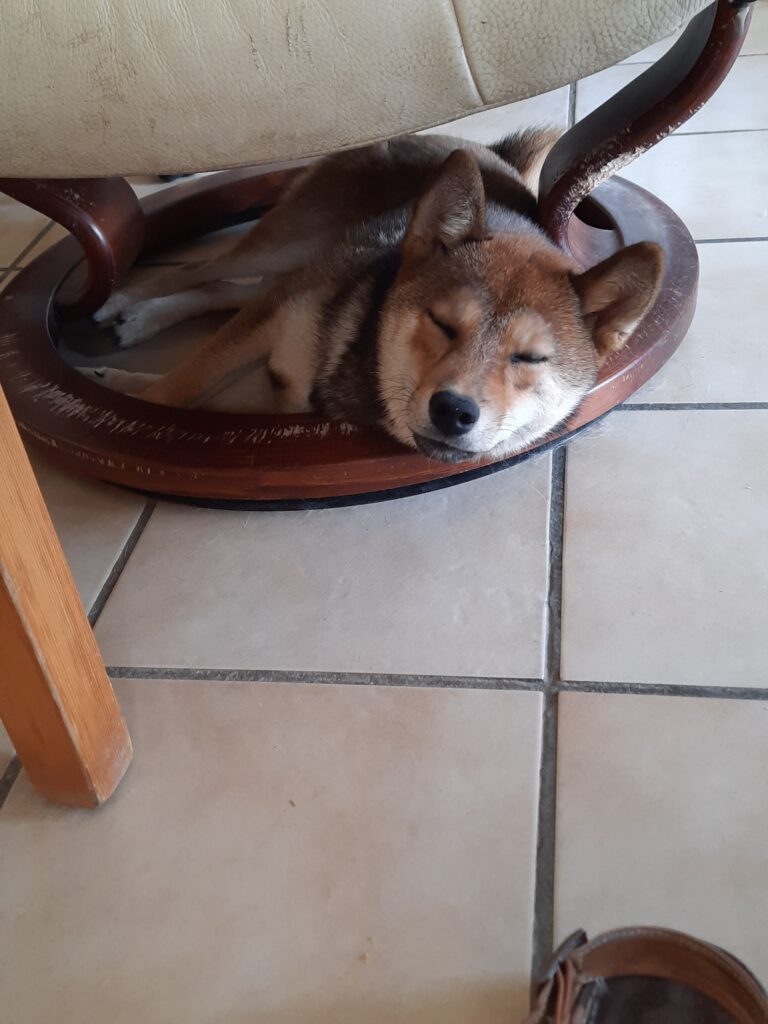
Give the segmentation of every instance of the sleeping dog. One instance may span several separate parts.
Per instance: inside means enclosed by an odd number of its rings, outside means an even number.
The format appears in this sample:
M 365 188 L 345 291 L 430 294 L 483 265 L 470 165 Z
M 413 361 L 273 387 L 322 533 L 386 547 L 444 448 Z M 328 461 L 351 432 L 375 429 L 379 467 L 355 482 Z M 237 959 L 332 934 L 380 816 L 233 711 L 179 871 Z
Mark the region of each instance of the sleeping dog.
M 134 345 L 175 322 L 216 309 L 239 309 L 199 350 L 162 378 L 95 370 L 104 383 L 152 402 L 187 407 L 223 406 L 217 394 L 256 365 L 267 364 L 270 400 L 252 411 L 307 412 L 379 427 L 430 458 L 451 462 L 511 456 L 549 433 L 575 409 L 595 381 L 600 363 L 622 347 L 656 296 L 662 271 L 662 253 L 653 243 L 634 244 L 584 272 L 537 227 L 535 189 L 541 163 L 557 137 L 549 130 L 527 130 L 489 147 L 444 136 L 404 137 L 325 158 L 301 173 L 280 201 L 224 257 L 179 269 L 149 283 L 117 292 L 95 316 L 99 324 L 112 325 L 122 346 Z

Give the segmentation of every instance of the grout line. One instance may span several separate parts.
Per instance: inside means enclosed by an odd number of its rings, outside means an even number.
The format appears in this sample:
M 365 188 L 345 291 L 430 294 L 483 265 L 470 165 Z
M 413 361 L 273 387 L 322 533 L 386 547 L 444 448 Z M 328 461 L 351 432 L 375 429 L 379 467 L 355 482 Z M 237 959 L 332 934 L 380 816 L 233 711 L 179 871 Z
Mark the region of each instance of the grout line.
M 630 57 L 624 59 L 617 64 L 609 66 L 612 68 L 622 66 L 642 66 L 647 68 L 652 66 L 657 63 L 660 57 L 655 60 L 641 60 L 643 61 L 632 60 L 632 57 L 637 55 L 630 55 Z M 768 56 L 768 50 L 767 52 L 747 53 L 749 54 L 741 53 L 737 56 L 737 61 L 754 57 L 763 57 Z M 670 49 L 674 44 L 674 40 L 669 43 Z M 752 1 L 746 0 L 746 4 Z
M 738 237 L 720 238 L 707 238 L 694 240 L 694 244 L 698 245 L 719 244 L 750 242 L 764 242 L 768 241 L 768 236 L 736 236 Z
M 768 402 L 736 402 L 728 403 L 724 402 L 680 403 L 634 403 L 628 402 L 615 407 L 614 411 L 721 411 L 756 410 L 768 410 Z
M 21 265 L 21 261 L 27 256 L 49 231 L 53 228 L 54 221 L 49 219 L 46 224 L 17 256 L 9 268 L 9 270 L 19 270 L 24 269 Z
M 567 124 L 569 129 L 573 127 L 576 121 L 577 88 L 579 83 L 573 81 L 569 86 Z
M 768 700 L 768 688 L 662 683 L 631 683 L 608 681 L 554 681 L 549 685 L 545 680 L 530 678 L 473 677 L 406 674 L 327 672 L 316 670 L 272 670 L 141 666 L 108 666 L 107 673 L 113 679 L 137 680 L 263 683 L 270 682 L 374 686 L 378 685 L 432 688 L 453 688 L 565 693 L 578 692 L 748 700 Z
M 712 129 L 708 130 L 703 130 L 685 131 L 678 129 L 662 137 L 660 141 L 656 145 L 671 140 L 694 136 L 699 136 L 731 134 L 751 134 L 768 133 L 768 127 L 761 128 Z
M 565 508 L 565 486 L 567 447 L 560 447 L 553 452 L 550 497 L 550 509 L 548 529 L 549 549 L 549 572 L 548 576 L 545 668 L 545 681 L 549 687 L 560 680 L 561 617 L 562 609 L 562 577 L 563 543 Z
M 556 692 L 544 693 L 543 702 L 536 855 L 531 975 L 533 985 L 542 977 L 550 961 L 554 947 L 554 898 L 556 826 L 558 696 Z
M 658 683 L 636 683 L 589 681 L 554 681 L 549 685 L 545 680 L 530 678 L 447 676 L 419 674 L 328 672 L 317 670 L 279 670 L 138 666 L 109 666 L 106 671 L 112 679 L 203 682 L 207 681 L 251 683 L 277 682 L 322 685 L 399 686 L 433 688 L 452 688 L 538 692 L 585 692 L 726 699 L 768 700 L 768 688 L 732 687 Z
M 273 682 L 373 686 L 378 685 L 435 688 L 452 688 L 519 691 L 542 691 L 545 684 L 541 679 L 461 676 L 447 676 L 416 674 L 327 672 L 327 671 L 208 668 L 108 666 L 107 674 L 114 679 L 139 679 L 197 681 L 242 682 L 258 683 Z
M 130 534 L 112 567 L 88 614 L 88 620 L 92 628 L 96 624 L 125 566 L 149 521 L 156 505 L 155 501 L 147 501 Z
M 701 699 L 719 699 L 768 701 L 768 687 L 705 686 L 697 685 L 654 683 L 628 683 L 589 681 L 578 682 L 559 682 L 556 686 L 556 690 L 561 693 L 578 693 L 617 694 L 670 697 L 687 697 Z
M 567 447 L 561 447 L 554 452 L 552 459 L 549 530 L 549 567 L 547 601 L 545 672 L 545 689 L 542 711 L 541 744 L 534 895 L 531 976 L 535 980 L 541 977 L 552 955 L 554 926 L 555 837 L 556 824 L 558 683 L 560 676 L 562 617 L 562 587 Z
M 667 138 L 685 136 L 701 136 L 712 135 L 735 134 L 751 134 L 768 131 L 768 128 L 748 128 L 726 129 L 695 130 L 691 131 L 686 131 L 681 127 L 669 135 L 664 137 Z
M 1 810 L 10 792 L 12 787 L 20 773 L 21 769 L 21 765 L 18 756 L 14 755 L 8 764 L 3 774 L 0 778 L 0 810 Z

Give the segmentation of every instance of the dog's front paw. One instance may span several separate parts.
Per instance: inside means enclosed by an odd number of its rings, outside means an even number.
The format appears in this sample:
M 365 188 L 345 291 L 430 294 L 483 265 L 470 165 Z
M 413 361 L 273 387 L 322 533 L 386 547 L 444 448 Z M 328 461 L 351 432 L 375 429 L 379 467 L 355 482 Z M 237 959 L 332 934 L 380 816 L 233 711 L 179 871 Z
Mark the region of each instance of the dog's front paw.
M 163 326 L 154 315 L 153 299 L 133 305 L 125 312 L 118 315 L 113 324 L 119 347 L 123 349 L 132 348 L 156 334 Z
M 127 371 L 109 367 L 78 367 L 78 372 L 102 386 L 127 395 L 138 396 L 159 378 L 160 375 Z
M 114 323 L 138 300 L 138 296 L 129 289 L 123 289 L 113 293 L 103 306 L 92 315 L 93 321 L 100 326 L 107 327 Z

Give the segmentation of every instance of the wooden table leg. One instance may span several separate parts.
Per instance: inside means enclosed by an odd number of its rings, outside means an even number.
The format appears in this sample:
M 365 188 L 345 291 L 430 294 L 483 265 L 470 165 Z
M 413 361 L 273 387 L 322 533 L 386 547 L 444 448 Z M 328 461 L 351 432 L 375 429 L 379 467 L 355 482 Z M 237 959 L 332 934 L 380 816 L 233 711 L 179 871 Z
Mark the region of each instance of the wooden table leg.
M 0 389 L 0 716 L 33 784 L 49 800 L 70 806 L 95 807 L 108 799 L 124 775 L 131 758 L 131 745 L 127 730 L 68 567 L 4 395 Z

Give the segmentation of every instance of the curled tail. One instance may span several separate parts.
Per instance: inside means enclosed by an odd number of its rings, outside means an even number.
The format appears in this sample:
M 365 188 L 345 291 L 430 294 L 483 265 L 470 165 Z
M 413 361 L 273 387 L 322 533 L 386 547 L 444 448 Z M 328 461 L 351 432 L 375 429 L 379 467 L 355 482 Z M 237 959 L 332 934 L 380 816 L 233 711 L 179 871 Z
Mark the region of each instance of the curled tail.
M 525 185 L 532 193 L 537 194 L 540 171 L 546 157 L 562 133 L 554 127 L 535 127 L 511 134 L 493 144 L 489 148 L 518 171 Z

